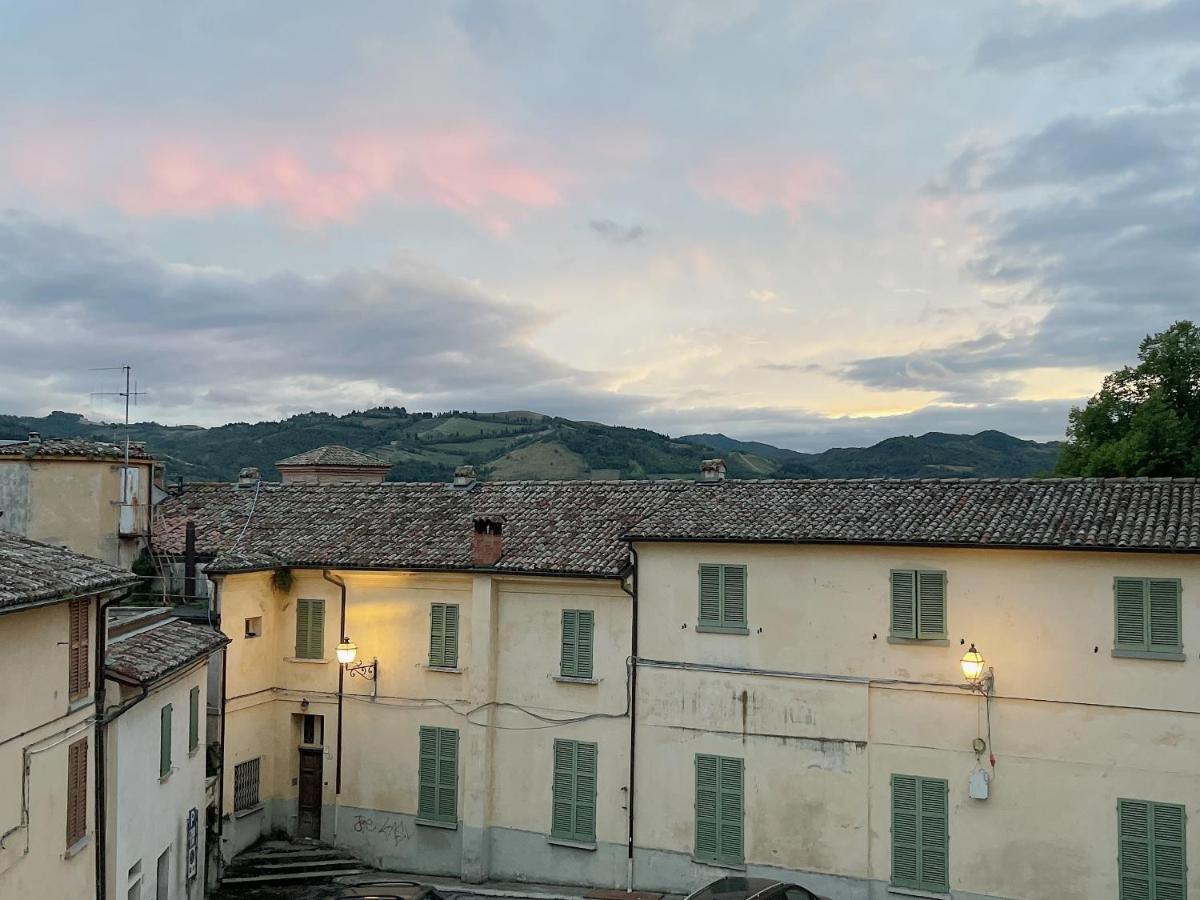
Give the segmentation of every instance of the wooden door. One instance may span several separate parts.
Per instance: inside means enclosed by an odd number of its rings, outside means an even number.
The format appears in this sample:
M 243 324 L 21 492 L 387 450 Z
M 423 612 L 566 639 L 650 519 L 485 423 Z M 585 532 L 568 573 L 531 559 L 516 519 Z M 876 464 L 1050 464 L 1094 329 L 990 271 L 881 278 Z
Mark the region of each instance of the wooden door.
M 323 752 L 321 748 L 299 748 L 299 779 L 297 836 L 315 839 L 320 839 L 320 824 L 322 800 L 323 764 Z

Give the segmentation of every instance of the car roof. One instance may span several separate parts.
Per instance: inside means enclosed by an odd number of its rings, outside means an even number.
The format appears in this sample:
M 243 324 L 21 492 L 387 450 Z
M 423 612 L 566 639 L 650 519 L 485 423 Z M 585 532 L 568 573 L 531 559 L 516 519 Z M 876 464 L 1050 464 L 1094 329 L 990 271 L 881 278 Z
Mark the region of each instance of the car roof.
M 776 879 L 755 877 L 728 876 L 717 880 L 691 895 L 691 900 L 745 900 L 767 889 L 783 883 Z

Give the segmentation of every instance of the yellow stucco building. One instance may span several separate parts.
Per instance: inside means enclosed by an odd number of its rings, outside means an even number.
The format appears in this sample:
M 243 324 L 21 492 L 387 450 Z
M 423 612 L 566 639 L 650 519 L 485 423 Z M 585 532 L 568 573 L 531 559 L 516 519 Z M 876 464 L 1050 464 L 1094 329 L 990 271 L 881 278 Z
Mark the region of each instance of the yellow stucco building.
M 373 484 L 295 484 L 258 491 L 212 485 L 169 501 L 163 515 L 195 520 L 230 646 L 225 707 L 223 850 L 229 856 L 275 828 L 332 841 L 375 865 L 407 871 L 684 891 L 730 870 L 787 877 L 838 900 L 900 895 L 969 898 L 1181 897 L 1200 888 L 1186 861 L 1200 851 L 1186 818 L 1200 803 L 1198 685 L 1188 647 L 1200 625 L 1200 490 L 1192 480 L 733 482 L 714 465 L 700 482 Z M 973 645 L 984 659 L 979 679 L 968 683 L 960 661 Z

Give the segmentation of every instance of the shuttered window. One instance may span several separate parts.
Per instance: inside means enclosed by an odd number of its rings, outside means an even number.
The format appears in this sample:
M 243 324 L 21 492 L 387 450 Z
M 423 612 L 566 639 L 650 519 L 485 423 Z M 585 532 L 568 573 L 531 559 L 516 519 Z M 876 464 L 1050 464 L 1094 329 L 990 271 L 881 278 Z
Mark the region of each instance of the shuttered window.
M 74 701 L 87 696 L 90 688 L 89 655 L 89 626 L 88 622 L 89 602 L 85 599 L 74 599 L 69 602 L 69 634 L 68 638 L 69 670 L 69 700 Z
M 200 711 L 199 695 L 200 691 L 199 686 L 195 686 L 190 689 L 189 698 L 189 753 L 195 752 L 199 745 Z
M 240 811 L 250 809 L 260 804 L 260 788 L 261 758 L 255 758 L 234 765 L 234 811 Z
M 930 891 L 949 892 L 948 863 L 948 784 L 945 780 L 893 774 L 891 783 L 892 797 L 892 885 Z
M 455 604 L 433 603 L 431 607 L 429 666 L 433 667 L 457 668 L 458 663 L 459 606 Z
M 1186 900 L 1187 879 L 1185 826 L 1186 816 L 1184 806 L 1135 800 L 1120 799 L 1118 803 L 1120 900 Z
M 296 636 L 295 657 L 302 659 L 323 659 L 324 618 L 324 599 L 298 599 L 296 610 Z
M 1115 623 L 1115 649 L 1122 650 L 1179 654 L 1182 650 L 1181 617 L 1181 582 L 1176 579 L 1127 578 L 1118 576 L 1114 581 Z
M 740 758 L 698 754 L 695 758 L 696 793 L 695 806 L 695 858 L 730 865 L 740 865 L 744 862 L 743 829 L 744 803 L 744 761 Z
M 173 712 L 171 703 L 162 707 L 160 711 L 160 761 L 159 772 L 160 778 L 170 774 L 172 763 L 172 724 Z
M 946 591 L 947 573 L 940 571 L 906 570 L 893 570 L 890 575 L 891 619 L 891 636 L 900 638 L 921 639 L 945 639 L 947 635 Z
M 562 610 L 560 673 L 564 677 L 588 679 L 593 678 L 593 656 L 594 612 L 590 610 Z
M 747 566 L 740 565 L 700 564 L 699 569 L 699 626 L 705 629 L 722 630 L 745 634 L 747 628 Z
M 593 843 L 596 837 L 597 747 L 595 743 L 556 739 L 554 743 L 551 832 L 552 838 Z
M 87 786 L 88 740 L 84 738 L 70 744 L 68 748 L 66 831 L 66 847 L 72 847 L 86 836 L 87 820 Z
M 419 795 L 418 818 L 430 821 L 451 824 L 457 824 L 458 730 L 430 727 L 421 727 L 419 753 Z

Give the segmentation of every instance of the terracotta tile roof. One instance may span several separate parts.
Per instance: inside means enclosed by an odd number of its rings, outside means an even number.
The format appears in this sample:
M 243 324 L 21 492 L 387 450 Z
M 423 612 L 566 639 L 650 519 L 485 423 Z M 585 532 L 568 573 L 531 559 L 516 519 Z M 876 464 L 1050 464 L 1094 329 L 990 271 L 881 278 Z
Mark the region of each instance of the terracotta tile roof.
M 390 463 L 341 445 L 328 445 L 301 453 L 277 462 L 275 467 L 284 466 L 339 466 L 391 468 Z
M 34 541 L 0 530 L 0 611 L 57 600 L 63 600 L 136 584 L 138 579 L 132 573 L 69 550 Z
M 154 682 L 194 662 L 206 657 L 229 642 L 229 638 L 212 628 L 176 619 L 172 619 L 144 630 L 110 639 L 106 648 L 105 666 L 107 675 L 117 680 L 140 685 Z
M 648 540 L 817 542 L 923 544 L 1200 552 L 1200 482 L 1194 478 L 1136 479 L 986 479 L 730 481 L 697 485 L 674 495 L 631 529 L 631 537 Z
M 255 489 L 222 484 L 194 485 L 159 506 L 154 541 L 161 552 L 181 554 L 186 519 L 196 522 L 198 554 L 219 557 L 210 568 L 214 572 L 282 566 L 471 569 L 470 538 L 476 516 L 504 516 L 503 555 L 496 568 L 506 571 L 615 576 L 628 566 L 627 539 L 961 545 L 1200 552 L 1200 486 L 1195 479 L 949 480 L 863 480 L 579 482 L 484 482 L 464 491 L 441 484 L 263 484 L 255 501 Z M 239 539 L 253 505 L 250 525 Z
M 197 524 L 197 553 L 221 557 L 208 567 L 214 571 L 282 566 L 471 569 L 471 537 L 476 516 L 504 516 L 503 554 L 496 568 L 503 571 L 618 576 L 630 558 L 622 534 L 670 494 L 686 489 L 689 483 L 676 481 L 578 482 L 485 482 L 463 489 L 437 483 L 329 484 L 263 484 L 255 501 L 255 489 L 224 484 L 194 486 L 158 506 L 154 543 L 163 553 L 182 553 L 185 522 L 190 516 Z M 243 538 L 238 540 L 252 505 L 255 511 Z
M 39 441 L 23 441 L 4 444 L 0 444 L 0 456 L 19 456 L 27 458 L 74 458 L 124 460 L 124 444 L 77 439 L 44 438 Z M 145 460 L 154 460 L 153 456 L 146 452 L 144 442 L 130 442 L 130 459 Z

